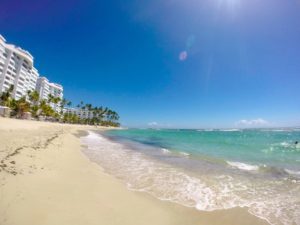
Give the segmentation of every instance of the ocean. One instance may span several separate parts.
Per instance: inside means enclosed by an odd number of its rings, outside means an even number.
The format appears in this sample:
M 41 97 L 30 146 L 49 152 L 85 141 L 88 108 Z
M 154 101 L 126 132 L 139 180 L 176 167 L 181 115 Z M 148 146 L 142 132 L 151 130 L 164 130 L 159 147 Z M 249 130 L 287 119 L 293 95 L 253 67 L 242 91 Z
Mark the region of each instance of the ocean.
M 215 130 L 135 129 L 113 130 L 98 133 L 90 132 L 88 136 L 82 138 L 83 144 L 87 146 L 83 151 L 91 160 L 102 166 L 105 170 L 125 183 L 130 190 L 148 193 L 157 198 L 164 201 L 170 201 L 188 207 L 194 207 L 199 210 L 209 211 L 239 207 L 247 207 L 250 213 L 275 225 L 287 225 L 300 224 L 300 143 L 296 144 L 296 140 L 300 142 L 300 128 L 283 128 L 281 129 L 233 129 Z

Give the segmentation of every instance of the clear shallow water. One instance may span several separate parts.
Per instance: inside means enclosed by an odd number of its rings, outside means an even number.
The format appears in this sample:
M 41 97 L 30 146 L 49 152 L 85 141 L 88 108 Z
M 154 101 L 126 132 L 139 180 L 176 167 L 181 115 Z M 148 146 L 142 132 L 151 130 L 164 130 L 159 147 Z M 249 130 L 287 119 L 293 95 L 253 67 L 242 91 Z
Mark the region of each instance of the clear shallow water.
M 250 213 L 266 220 L 273 224 L 300 224 L 300 144 L 296 145 L 295 141 L 300 139 L 300 129 L 264 130 L 220 130 L 216 131 L 206 130 L 150 130 L 131 129 L 127 130 L 117 130 L 106 132 L 103 136 L 92 132 L 86 137 L 82 138 L 83 143 L 89 147 L 84 152 L 92 159 L 97 162 L 109 172 L 124 181 L 131 190 L 146 192 L 162 200 L 168 200 L 189 207 L 195 207 L 200 210 L 208 211 L 238 207 L 248 207 Z

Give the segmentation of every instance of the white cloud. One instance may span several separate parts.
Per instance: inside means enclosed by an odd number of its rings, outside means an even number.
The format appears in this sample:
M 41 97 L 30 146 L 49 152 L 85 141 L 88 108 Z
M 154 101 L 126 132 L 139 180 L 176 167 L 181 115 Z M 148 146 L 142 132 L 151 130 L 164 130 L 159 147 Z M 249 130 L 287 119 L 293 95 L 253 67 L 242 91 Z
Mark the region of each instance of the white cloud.
M 148 125 L 149 126 L 153 127 L 154 126 L 158 126 L 158 123 L 154 121 L 153 122 L 149 122 Z
M 257 118 L 257 119 L 248 120 L 244 119 L 236 122 L 235 125 L 241 127 L 260 127 L 270 125 L 270 123 L 268 121 L 261 118 Z

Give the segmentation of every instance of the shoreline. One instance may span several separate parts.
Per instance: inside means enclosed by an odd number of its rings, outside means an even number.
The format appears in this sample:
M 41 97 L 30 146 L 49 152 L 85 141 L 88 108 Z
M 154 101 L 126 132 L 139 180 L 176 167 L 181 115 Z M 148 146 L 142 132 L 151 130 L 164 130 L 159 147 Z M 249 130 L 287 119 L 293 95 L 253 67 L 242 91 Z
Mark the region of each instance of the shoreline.
M 1 165 L 0 170 L 0 225 L 7 225 L 11 224 L 22 225 L 45 224 L 49 225 L 62 224 L 72 224 L 76 225 L 87 224 L 122 224 L 126 225 L 139 224 L 177 225 L 182 224 L 218 224 L 223 225 L 246 224 L 269 224 L 266 222 L 248 213 L 246 208 L 238 208 L 208 212 L 204 212 L 191 208 L 184 207 L 174 203 L 161 201 L 147 194 L 128 190 L 125 185 L 116 178 L 108 174 L 97 164 L 89 160 L 87 156 L 81 151 L 83 147 L 80 138 L 89 130 L 99 130 L 105 128 L 97 128 L 86 126 L 61 124 L 0 118 L 0 143 L 4 143 L 0 148 Z

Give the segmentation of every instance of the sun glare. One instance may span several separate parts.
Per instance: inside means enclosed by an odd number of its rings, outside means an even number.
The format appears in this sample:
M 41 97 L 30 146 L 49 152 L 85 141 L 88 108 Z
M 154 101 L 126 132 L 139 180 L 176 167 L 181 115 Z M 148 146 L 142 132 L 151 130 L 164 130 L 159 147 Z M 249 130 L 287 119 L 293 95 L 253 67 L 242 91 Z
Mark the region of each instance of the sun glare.
M 226 8 L 232 12 L 234 11 L 239 7 L 240 3 L 241 0 L 218 0 L 218 6 L 220 7 L 224 7 Z

